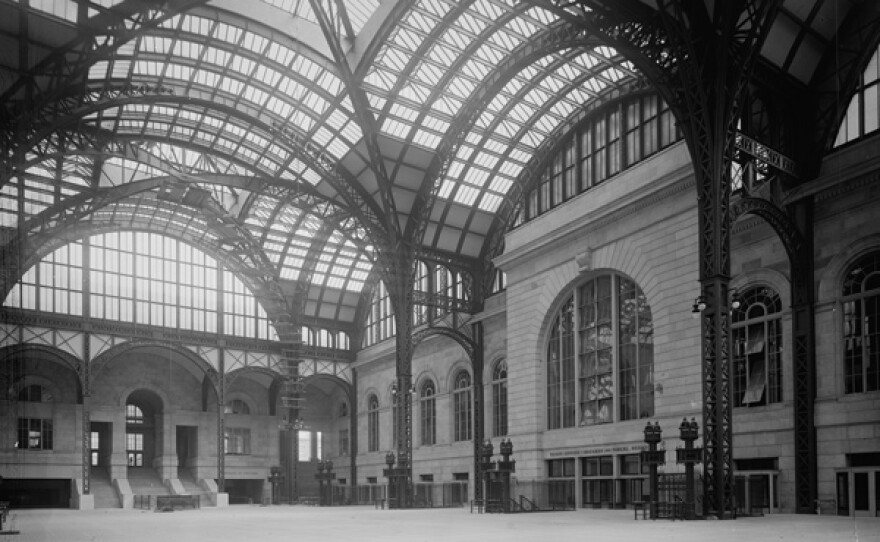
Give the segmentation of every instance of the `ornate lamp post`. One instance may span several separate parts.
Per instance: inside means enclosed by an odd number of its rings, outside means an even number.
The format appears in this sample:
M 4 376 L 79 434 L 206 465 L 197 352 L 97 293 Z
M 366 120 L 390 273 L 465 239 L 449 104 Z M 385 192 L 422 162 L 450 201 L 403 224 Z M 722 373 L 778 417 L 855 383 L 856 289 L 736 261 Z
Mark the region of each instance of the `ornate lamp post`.
M 513 446 L 511 440 L 502 440 L 500 447 L 500 451 L 503 459 L 496 462 L 497 470 L 501 478 L 502 486 L 502 508 L 505 513 L 510 513 L 510 481 L 511 473 L 515 472 L 515 461 L 509 459 L 513 452 Z
M 319 486 L 319 504 L 322 506 L 327 506 L 332 505 L 332 493 L 331 482 L 335 477 L 335 473 L 332 472 L 333 466 L 332 461 L 329 460 L 325 461 L 319 461 L 317 465 L 318 472 L 314 476 L 318 480 Z M 326 491 L 325 488 L 325 481 L 326 483 Z
M 271 500 L 272 504 L 279 504 L 279 487 L 285 478 L 281 466 L 272 466 L 270 469 L 270 474 L 267 478 L 271 485 Z
M 657 422 L 652 426 L 649 421 L 644 430 L 644 441 L 648 444 L 649 450 L 642 452 L 642 462 L 650 466 L 650 514 L 652 519 L 657 519 L 658 485 L 658 465 L 665 464 L 665 450 L 657 450 L 657 445 L 662 439 L 662 430 Z
M 694 441 L 698 438 L 699 426 L 693 417 L 689 423 L 684 417 L 679 428 L 681 441 L 684 441 L 684 448 L 676 449 L 677 463 L 685 465 L 686 494 L 685 511 L 685 515 L 686 519 L 694 519 L 695 515 L 695 490 L 694 467 L 695 463 L 702 462 L 703 458 L 703 451 L 702 447 L 694 447 Z
M 484 490 L 485 508 L 488 513 L 489 509 L 489 505 L 488 504 L 492 496 L 491 487 L 492 472 L 493 472 L 495 466 L 491 459 L 494 451 L 494 447 L 489 439 L 486 439 L 480 450 L 481 460 L 481 468 L 484 480 Z
M 386 498 L 388 501 L 388 507 L 391 508 L 391 499 L 394 489 L 394 478 L 395 470 L 393 466 L 396 460 L 394 452 L 390 451 L 385 455 L 385 460 L 387 467 L 382 474 L 388 478 L 388 482 L 386 492 Z

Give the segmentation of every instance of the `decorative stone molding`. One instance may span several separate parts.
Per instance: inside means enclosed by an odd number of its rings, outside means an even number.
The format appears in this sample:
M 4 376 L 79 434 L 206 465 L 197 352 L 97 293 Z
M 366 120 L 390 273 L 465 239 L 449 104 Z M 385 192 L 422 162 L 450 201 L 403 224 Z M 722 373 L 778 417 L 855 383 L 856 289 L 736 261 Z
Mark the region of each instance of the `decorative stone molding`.
M 593 251 L 591 247 L 587 247 L 585 251 L 580 253 L 575 256 L 575 261 L 578 267 L 579 274 L 593 270 Z

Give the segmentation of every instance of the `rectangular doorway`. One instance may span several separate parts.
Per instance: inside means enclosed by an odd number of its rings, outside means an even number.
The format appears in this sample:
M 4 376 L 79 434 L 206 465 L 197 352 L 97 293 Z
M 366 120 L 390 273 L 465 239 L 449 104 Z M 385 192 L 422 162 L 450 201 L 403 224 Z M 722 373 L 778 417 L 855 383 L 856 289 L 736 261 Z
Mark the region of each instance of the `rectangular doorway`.
M 176 426 L 176 449 L 178 472 L 178 478 L 196 479 L 196 474 L 192 469 L 195 460 L 198 455 L 198 426 Z

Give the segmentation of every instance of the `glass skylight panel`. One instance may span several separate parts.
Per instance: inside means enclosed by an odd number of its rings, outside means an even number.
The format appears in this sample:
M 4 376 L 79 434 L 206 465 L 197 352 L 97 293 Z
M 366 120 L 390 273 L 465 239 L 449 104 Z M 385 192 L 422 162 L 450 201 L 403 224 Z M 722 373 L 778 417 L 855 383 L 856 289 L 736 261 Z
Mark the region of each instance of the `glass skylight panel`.
M 350 147 L 342 142 L 339 138 L 334 138 L 326 147 L 328 152 L 332 155 L 338 158 L 342 158 L 348 151 Z
M 191 15 L 186 15 L 182 17 L 180 27 L 184 31 L 202 36 L 207 36 L 211 31 L 214 21 L 202 17 Z M 217 23 L 218 27 L 223 25 L 223 23 Z
M 176 40 L 172 49 L 172 55 L 193 59 L 199 59 L 204 49 L 203 45 L 186 40 L 180 40 Z
M 342 134 L 347 140 L 353 144 L 359 142 L 363 135 L 360 127 L 355 121 L 350 121 L 343 127 Z
M 267 39 L 254 33 L 249 31 L 245 31 L 241 44 L 243 47 L 253 52 L 261 55 L 265 49 L 268 42 Z
M 309 0 L 261 0 L 264 2 L 273 6 L 277 7 L 294 15 L 309 21 L 313 23 L 317 24 L 317 19 L 311 7 Z
M 412 51 L 417 49 L 425 38 L 425 33 L 418 33 L 405 27 L 401 27 L 395 32 L 394 43 L 400 45 L 403 49 Z
M 449 197 L 455 188 L 456 184 L 448 178 L 447 178 L 442 181 L 440 189 L 438 192 L 438 197 L 445 199 Z
M 414 143 L 432 149 L 438 147 L 442 140 L 441 136 L 421 129 L 417 129 L 412 138 Z
M 89 72 L 89 79 L 99 80 L 101 79 L 105 79 L 109 68 L 109 62 L 103 60 L 95 63 L 90 67 Z
M 473 205 L 479 193 L 478 189 L 465 183 L 459 185 L 458 190 L 453 199 L 458 203 L 467 206 Z
M 478 81 L 483 81 L 492 70 L 493 66 L 492 65 L 482 61 L 471 58 L 461 67 L 461 71 L 472 79 Z
M 611 67 L 601 72 L 599 75 L 613 82 L 616 82 L 624 78 L 625 74 L 620 70 L 614 67 Z
M 478 208 L 482 210 L 490 213 L 494 213 L 499 206 L 503 198 L 500 195 L 486 192 L 488 193 L 484 193 L 478 204 Z
M 396 76 L 392 73 L 386 70 L 375 68 L 373 68 L 365 78 L 365 83 L 366 83 L 384 91 L 388 91 L 392 89 L 396 80 Z M 374 105 L 378 109 L 382 108 Z
M 498 170 L 499 175 L 501 175 L 513 178 L 517 177 L 524 167 L 524 164 L 516 162 L 512 160 L 507 160 L 502 162 Z M 506 189 L 503 190 L 499 189 L 500 192 L 506 193 Z M 499 176 L 498 180 L 507 180 Z
M 140 51 L 145 53 L 166 54 L 171 50 L 172 40 L 169 38 L 150 35 L 143 35 L 140 40 Z
M 70 22 L 77 22 L 78 3 L 73 0 L 30 0 L 29 6 L 33 9 L 41 11 L 66 20 Z
M 352 26 L 355 33 L 360 33 L 366 23 L 379 6 L 379 0 L 345 0 L 344 3 Z

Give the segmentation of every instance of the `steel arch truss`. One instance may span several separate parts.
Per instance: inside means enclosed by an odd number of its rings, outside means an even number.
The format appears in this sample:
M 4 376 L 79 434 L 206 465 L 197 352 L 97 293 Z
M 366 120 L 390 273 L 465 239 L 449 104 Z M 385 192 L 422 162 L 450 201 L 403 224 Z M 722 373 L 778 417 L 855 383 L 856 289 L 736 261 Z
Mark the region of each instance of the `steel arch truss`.
M 795 483 L 796 511 L 800 513 L 813 513 L 818 492 L 816 435 L 815 430 L 815 342 L 813 284 L 813 258 L 811 246 L 805 239 L 792 219 L 776 206 L 765 200 L 757 198 L 742 198 L 731 205 L 731 222 L 749 213 L 759 216 L 771 226 L 780 238 L 788 256 L 791 276 L 793 377 Z

